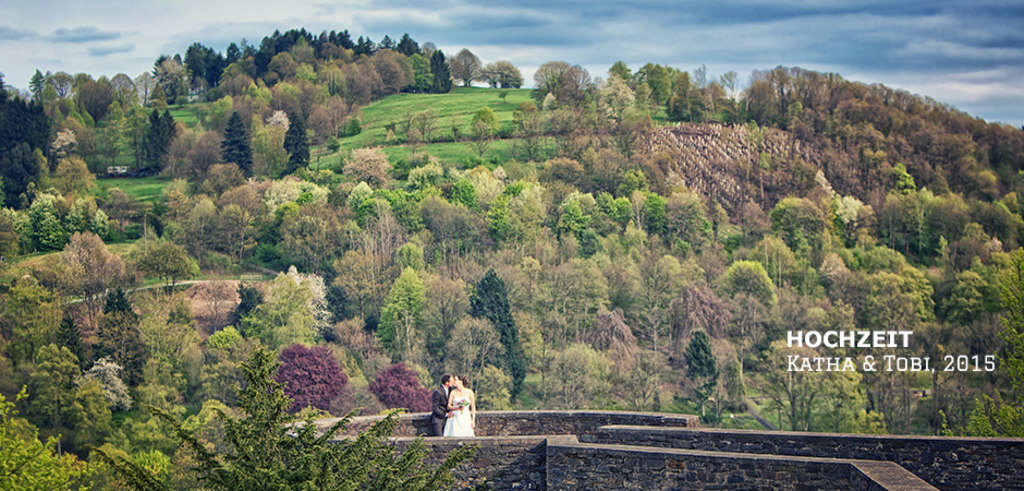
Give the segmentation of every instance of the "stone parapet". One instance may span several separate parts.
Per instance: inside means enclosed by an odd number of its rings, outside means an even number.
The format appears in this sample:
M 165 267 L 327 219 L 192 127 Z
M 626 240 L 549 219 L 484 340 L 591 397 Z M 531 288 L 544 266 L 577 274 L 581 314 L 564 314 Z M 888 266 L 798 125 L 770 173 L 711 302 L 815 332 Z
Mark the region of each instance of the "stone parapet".
M 598 484 L 605 489 L 770 489 L 793 490 L 801 489 L 904 490 L 930 490 L 935 488 L 899 466 L 889 462 L 786 456 L 743 454 L 621 445 L 549 443 L 547 447 L 547 486 L 551 489 L 578 489 Z
M 863 459 L 887 461 L 897 464 L 935 486 L 944 489 L 999 489 L 1024 488 L 1024 438 L 980 438 L 849 434 L 715 429 L 660 428 L 636 426 L 610 426 L 599 429 L 596 440 L 604 443 L 664 447 L 696 450 L 768 455 L 809 456 L 845 459 Z

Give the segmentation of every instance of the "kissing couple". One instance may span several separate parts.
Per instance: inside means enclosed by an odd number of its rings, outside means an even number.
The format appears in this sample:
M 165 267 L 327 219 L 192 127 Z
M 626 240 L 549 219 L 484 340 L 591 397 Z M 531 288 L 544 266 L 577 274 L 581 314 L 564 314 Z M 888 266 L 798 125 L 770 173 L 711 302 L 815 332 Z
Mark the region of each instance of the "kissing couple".
M 459 437 L 474 437 L 476 412 L 475 395 L 473 391 L 467 387 L 468 383 L 465 377 L 460 375 L 444 374 L 441 378 L 441 385 L 432 393 L 432 411 L 431 415 L 432 431 L 432 436 Z

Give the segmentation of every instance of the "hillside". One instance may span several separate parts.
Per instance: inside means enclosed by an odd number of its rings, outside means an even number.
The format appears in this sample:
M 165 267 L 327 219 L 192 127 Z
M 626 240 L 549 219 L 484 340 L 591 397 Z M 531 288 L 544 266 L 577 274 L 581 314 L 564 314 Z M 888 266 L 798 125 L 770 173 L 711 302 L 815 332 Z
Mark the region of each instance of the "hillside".
M 749 413 L 787 431 L 1018 434 L 1014 422 L 986 415 L 1021 410 L 1019 325 L 1012 318 L 1022 266 L 1024 131 L 975 119 L 926 98 L 793 67 L 757 72 L 744 92 L 726 92 L 726 78 L 695 83 L 687 71 L 651 64 L 633 70 L 617 63 L 600 84 L 583 68 L 562 62 L 543 63 L 535 90 L 519 89 L 518 70 L 495 61 L 482 80 L 499 88 L 451 87 L 457 58 L 404 41 L 403 48 L 368 46 L 345 35 L 289 31 L 225 56 L 193 46 L 185 57 L 160 57 L 152 93 L 140 94 L 143 83 L 71 77 L 72 91 L 59 93 L 55 74 L 34 101 L 5 94 L 0 103 L 3 125 L 3 207 L 0 211 L 0 392 L 10 399 L 26 384 L 31 395 L 20 407 L 42 436 L 65 434 L 67 451 L 85 458 L 91 445 L 111 444 L 141 462 L 156 461 L 185 488 L 193 481 L 177 442 L 143 406 L 151 404 L 198 428 L 217 409 L 237 409 L 241 362 L 263 347 L 277 355 L 293 412 L 376 414 L 390 407 L 422 412 L 441 373 L 458 373 L 471 380 L 482 409 L 621 409 L 699 414 L 705 426 L 756 426 Z M 881 348 L 788 346 L 788 331 L 904 331 L 913 341 L 898 352 L 951 370 L 866 370 L 863 359 L 890 353 Z M 855 371 L 792 370 L 786 359 L 856 359 Z M 170 286 L 193 278 L 229 279 L 175 290 Z M 125 167 L 127 176 L 106 178 L 108 167 Z

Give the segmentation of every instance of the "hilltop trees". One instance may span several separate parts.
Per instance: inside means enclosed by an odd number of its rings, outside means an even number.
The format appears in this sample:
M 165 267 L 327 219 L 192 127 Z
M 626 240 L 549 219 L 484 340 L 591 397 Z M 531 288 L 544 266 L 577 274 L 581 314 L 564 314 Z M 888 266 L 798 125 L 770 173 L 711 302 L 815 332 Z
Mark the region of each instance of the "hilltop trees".
M 447 93 L 451 91 L 452 87 L 452 76 L 450 72 L 449 67 L 444 54 L 441 50 L 435 50 L 431 56 L 430 61 L 430 70 L 433 75 L 433 80 L 431 88 L 433 93 Z

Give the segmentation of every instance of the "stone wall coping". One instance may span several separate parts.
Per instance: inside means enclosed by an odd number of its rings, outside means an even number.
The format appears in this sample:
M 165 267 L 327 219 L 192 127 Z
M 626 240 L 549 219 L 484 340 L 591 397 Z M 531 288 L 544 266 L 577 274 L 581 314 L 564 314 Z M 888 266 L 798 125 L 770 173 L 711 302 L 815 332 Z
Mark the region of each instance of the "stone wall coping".
M 687 425 L 695 425 L 699 420 L 698 416 L 684 414 L 604 410 L 486 410 L 477 412 L 477 417 L 490 418 L 495 416 L 506 419 L 510 419 L 533 416 L 557 416 L 571 419 L 582 416 L 634 416 L 658 419 L 662 421 L 680 421 Z M 398 415 L 400 421 L 408 421 L 426 419 L 430 417 L 430 413 L 426 412 L 418 413 L 402 413 Z M 387 415 L 367 415 L 352 417 L 350 423 L 370 422 L 382 419 Z M 319 428 L 327 428 L 339 421 L 340 417 L 315 420 Z
M 916 435 L 871 434 L 836 433 L 818 432 L 782 431 L 693 427 L 625 425 L 605 425 L 597 429 L 611 431 L 620 430 L 641 431 L 651 433 L 687 432 L 733 434 L 754 436 L 761 435 L 769 435 L 773 437 L 802 438 L 816 439 L 825 438 L 831 439 L 896 440 L 929 441 L 943 441 L 973 443 L 1007 443 L 1024 445 L 1024 438 L 998 437 L 971 437 Z
M 802 464 L 837 465 L 846 465 L 854 467 L 868 478 L 888 489 L 913 490 L 933 490 L 937 488 L 895 463 L 883 461 L 781 455 L 771 454 L 747 454 L 741 453 L 638 446 L 614 444 L 595 444 L 581 443 L 555 444 L 549 443 L 548 449 L 570 449 L 593 450 L 672 457 L 692 457 L 739 462 L 750 462 L 755 465 L 759 462 L 772 461 Z
M 413 441 L 417 439 L 422 439 L 426 445 L 451 443 L 468 444 L 474 443 L 489 444 L 514 443 L 536 443 L 545 442 L 549 444 L 572 444 L 580 442 L 575 435 L 510 435 L 508 436 L 489 436 L 467 437 L 424 437 L 400 436 L 390 437 L 388 440 L 398 442 Z

